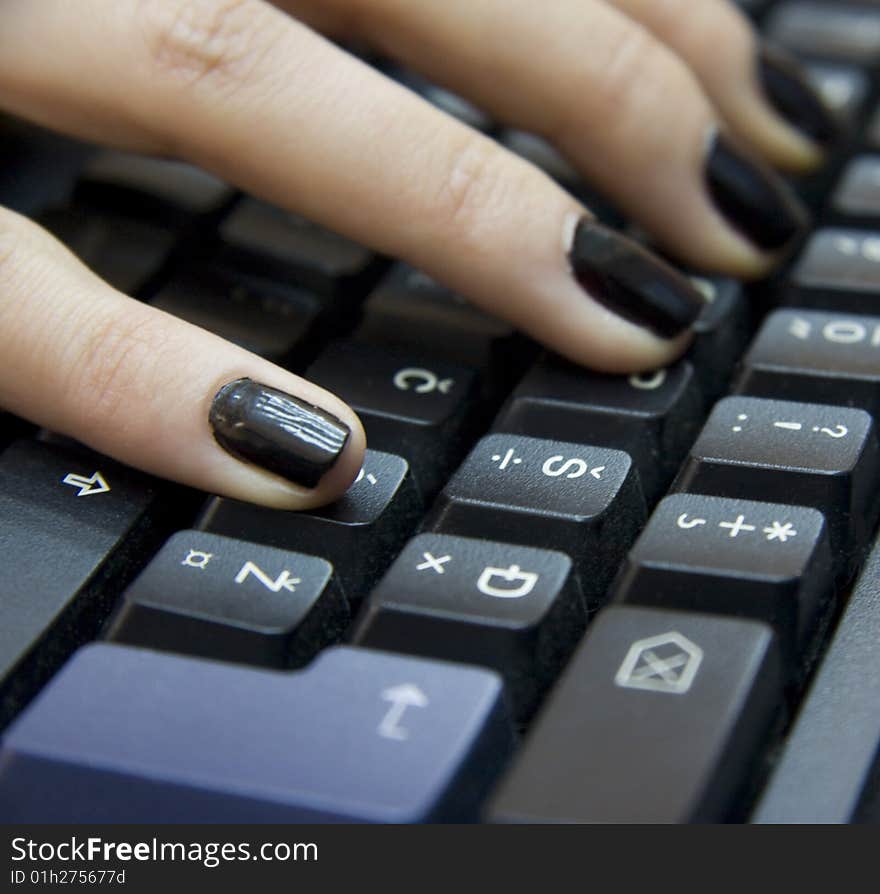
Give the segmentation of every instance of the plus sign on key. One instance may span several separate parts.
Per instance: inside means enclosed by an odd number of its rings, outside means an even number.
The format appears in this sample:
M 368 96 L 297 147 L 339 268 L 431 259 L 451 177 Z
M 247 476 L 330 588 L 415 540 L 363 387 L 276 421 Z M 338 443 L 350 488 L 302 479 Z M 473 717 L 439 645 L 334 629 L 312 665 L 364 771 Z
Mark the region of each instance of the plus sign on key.
M 616 602 L 752 617 L 774 625 L 788 655 L 791 659 L 809 643 L 822 609 L 834 589 L 827 524 L 821 513 L 812 508 L 678 493 L 661 501 L 627 558 L 613 590 Z

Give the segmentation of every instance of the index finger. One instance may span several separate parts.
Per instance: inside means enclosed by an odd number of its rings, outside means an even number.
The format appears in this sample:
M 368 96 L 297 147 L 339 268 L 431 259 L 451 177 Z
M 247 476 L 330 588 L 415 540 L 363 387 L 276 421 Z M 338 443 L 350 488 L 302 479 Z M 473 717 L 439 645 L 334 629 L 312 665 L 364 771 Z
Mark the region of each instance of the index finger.
M 0 100 L 13 111 L 84 136 L 136 149 L 187 157 L 248 190 L 420 268 L 574 360 L 607 371 L 631 371 L 664 365 L 682 350 L 702 301 L 689 282 L 640 248 L 592 222 L 583 207 L 536 169 L 407 92 L 260 0 L 125 0 L 113 3 L 13 0 L 0 11 Z M 716 235 L 733 266 L 755 266 L 754 253 L 734 234 L 720 229 Z

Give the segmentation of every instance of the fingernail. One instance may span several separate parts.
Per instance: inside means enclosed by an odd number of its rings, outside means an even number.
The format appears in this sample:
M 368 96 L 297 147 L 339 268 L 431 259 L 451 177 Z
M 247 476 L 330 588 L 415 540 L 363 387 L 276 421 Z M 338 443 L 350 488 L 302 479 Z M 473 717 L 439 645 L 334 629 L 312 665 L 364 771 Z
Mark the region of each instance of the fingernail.
M 699 315 L 705 303 L 688 279 L 634 241 L 594 221 L 584 218 L 578 223 L 569 256 L 571 267 L 576 279 L 592 298 L 623 318 L 664 338 L 672 338 L 687 329 Z
M 314 487 L 339 458 L 350 435 L 348 427 L 329 412 L 284 392 L 242 377 L 225 385 L 215 395 L 210 409 L 209 420 L 215 438 L 222 448 L 239 459 L 252 463 L 305 487 Z
M 806 227 L 810 216 L 798 198 L 778 175 L 747 155 L 720 132 L 715 131 L 710 142 L 706 164 L 706 181 L 709 192 L 716 206 L 734 228 L 761 250 L 774 251 L 787 247 Z
M 785 50 L 764 44 L 758 52 L 758 67 L 759 77 L 766 97 L 779 114 L 804 135 L 823 147 L 827 147 L 835 142 L 840 134 L 839 122 L 810 82 L 797 60 Z

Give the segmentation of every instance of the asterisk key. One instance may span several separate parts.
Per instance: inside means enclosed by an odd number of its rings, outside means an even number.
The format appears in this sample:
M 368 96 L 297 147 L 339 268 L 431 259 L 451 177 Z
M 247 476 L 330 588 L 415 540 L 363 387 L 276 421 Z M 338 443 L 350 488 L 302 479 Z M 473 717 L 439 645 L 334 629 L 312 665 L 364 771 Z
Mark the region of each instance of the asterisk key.
M 771 525 L 763 529 L 768 541 L 778 540 L 784 544 L 788 539 L 796 536 L 797 532 L 791 523 L 787 523 L 783 524 L 775 520 Z

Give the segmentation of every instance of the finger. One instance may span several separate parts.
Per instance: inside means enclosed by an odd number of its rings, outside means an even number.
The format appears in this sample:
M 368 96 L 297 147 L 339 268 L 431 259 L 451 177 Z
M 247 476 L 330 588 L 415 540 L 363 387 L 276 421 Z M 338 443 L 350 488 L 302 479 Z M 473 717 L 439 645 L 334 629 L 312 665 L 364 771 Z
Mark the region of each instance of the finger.
M 702 301 L 686 281 L 628 243 L 584 222 L 584 209 L 545 175 L 343 52 L 267 4 L 253 0 L 157 0 L 151 3 L 84 0 L 74 8 L 62 0 L 14 2 L 0 12 L 0 99 L 18 111 L 87 135 L 189 158 L 248 189 L 390 255 L 404 259 L 576 361 L 614 372 L 656 368 L 681 353 Z
M 344 493 L 363 462 L 364 436 L 356 414 L 331 394 L 206 332 L 120 294 L 106 286 L 39 227 L 8 210 L 0 209 L 0 406 L 145 471 L 214 493 L 278 508 L 301 509 L 323 504 Z
M 761 43 L 745 16 L 727 0 L 661 0 L 608 0 L 616 7 L 648 28 L 691 66 L 725 120 L 739 136 L 776 165 L 793 170 L 808 170 L 820 164 L 826 150 L 837 138 L 838 128 L 835 118 L 809 83 L 794 59 Z
M 486 0 L 478 5 L 466 0 L 418 4 L 395 0 L 376 0 L 356 21 L 357 35 L 480 105 L 500 120 L 548 137 L 593 181 L 669 250 L 693 264 L 748 277 L 763 273 L 799 234 L 806 214 L 780 179 L 725 137 L 714 137 L 723 121 L 687 64 L 646 29 L 602 0 L 558 0 L 551 4 L 536 4 L 523 0 Z

